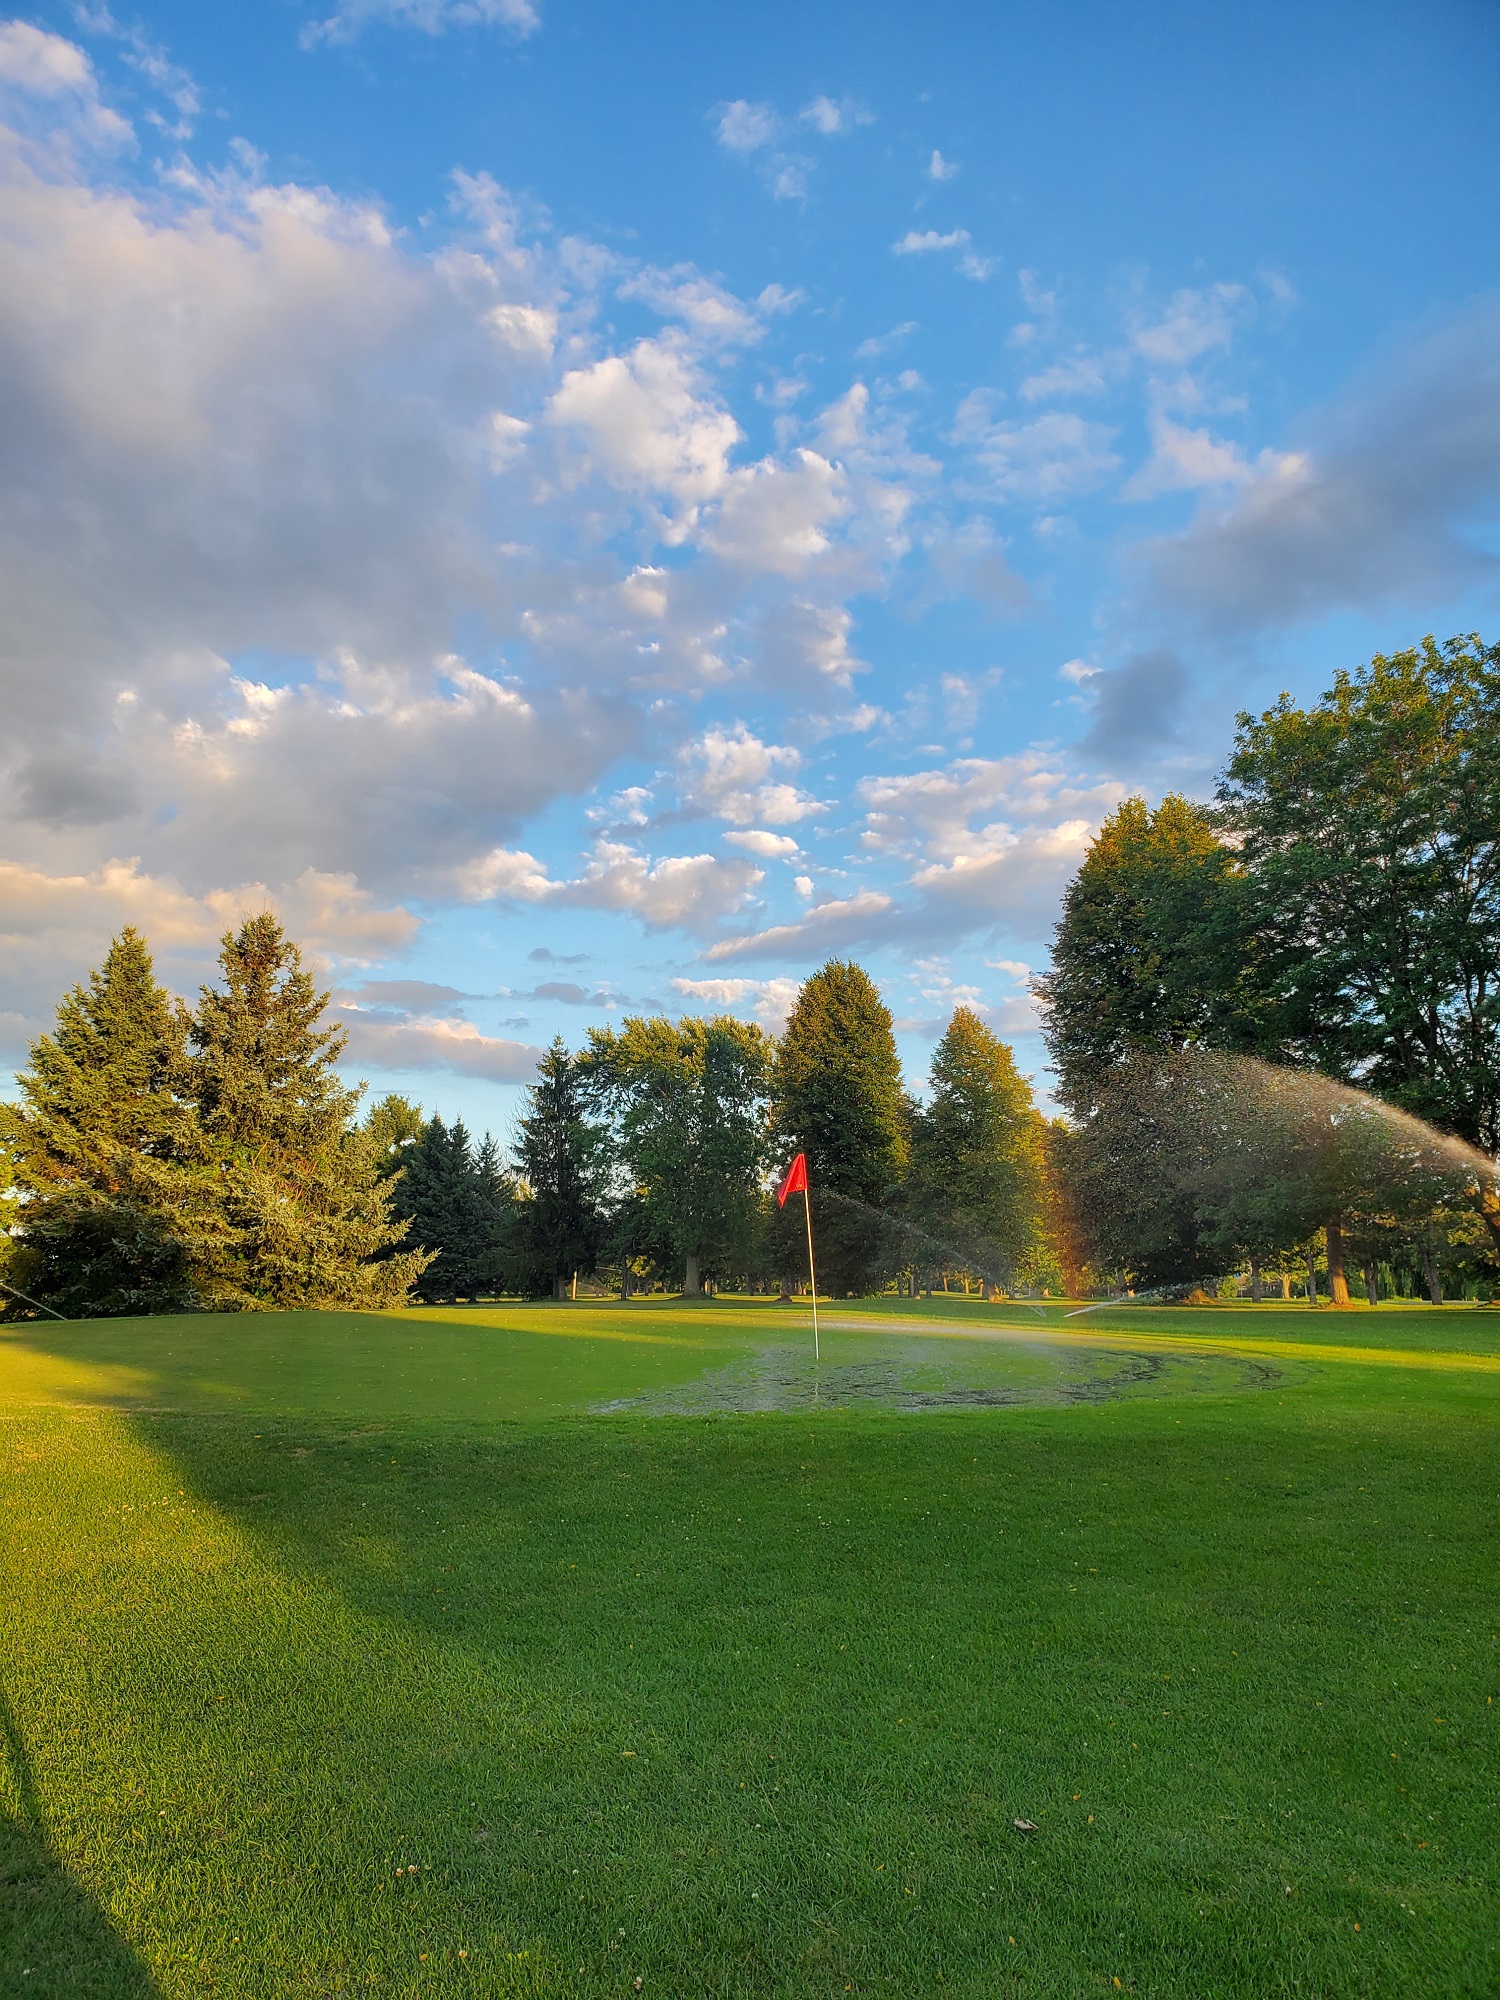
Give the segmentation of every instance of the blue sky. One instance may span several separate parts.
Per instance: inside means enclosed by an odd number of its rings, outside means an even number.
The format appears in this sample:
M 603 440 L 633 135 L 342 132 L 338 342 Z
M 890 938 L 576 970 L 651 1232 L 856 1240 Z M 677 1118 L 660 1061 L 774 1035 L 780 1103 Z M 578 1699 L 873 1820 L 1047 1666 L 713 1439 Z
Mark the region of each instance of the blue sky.
M 121 922 L 144 927 L 172 984 L 191 992 L 226 922 L 269 899 L 337 988 L 357 1073 L 499 1128 L 541 1044 L 632 1008 L 727 1009 L 777 1024 L 798 981 L 832 951 L 859 956 L 882 982 L 914 1083 L 955 1000 L 978 1005 L 1041 1075 L 1028 978 L 1043 966 L 1060 891 L 1101 817 L 1126 792 L 1209 788 L 1236 713 L 1430 631 L 1495 630 L 1500 480 L 1496 14 L 1492 5 L 614 7 L 575 0 L 221 0 L 215 7 L 47 5 L 0 26 L 0 357 L 4 733 L 0 749 L 0 1061 L 13 1060 Z

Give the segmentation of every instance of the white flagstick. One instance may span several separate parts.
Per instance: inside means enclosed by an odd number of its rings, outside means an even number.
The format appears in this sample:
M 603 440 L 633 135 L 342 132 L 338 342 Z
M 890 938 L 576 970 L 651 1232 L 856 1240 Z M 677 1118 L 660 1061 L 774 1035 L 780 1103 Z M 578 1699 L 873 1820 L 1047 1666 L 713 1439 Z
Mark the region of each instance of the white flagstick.
M 810 1209 L 810 1191 L 805 1180 L 803 1189 L 806 1216 L 815 1354 L 815 1363 L 820 1359 L 817 1298 Z

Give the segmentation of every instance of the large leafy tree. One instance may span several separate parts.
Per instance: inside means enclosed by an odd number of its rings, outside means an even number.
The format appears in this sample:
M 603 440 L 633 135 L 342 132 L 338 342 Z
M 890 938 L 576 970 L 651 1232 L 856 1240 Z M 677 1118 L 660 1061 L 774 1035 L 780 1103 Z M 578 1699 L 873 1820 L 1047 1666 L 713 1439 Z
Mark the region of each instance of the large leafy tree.
M 1045 1127 L 1012 1052 L 968 1007 L 957 1008 L 934 1054 L 930 1069 L 931 1093 L 914 1118 L 907 1207 L 915 1223 L 938 1243 L 957 1245 L 988 1277 L 1009 1287 L 1029 1277 L 1043 1256 L 1046 1201 Z
M 1219 836 L 1208 810 L 1171 794 L 1154 809 L 1130 797 L 1105 821 L 1067 891 L 1054 942 L 1052 969 L 1037 985 L 1044 1009 L 1044 1027 L 1064 1103 L 1079 1115 L 1087 1113 L 1115 1065 L 1135 1048 L 1176 1049 L 1195 1042 L 1244 1045 L 1256 1039 L 1253 925 L 1247 923 L 1237 856 Z
M 541 1059 L 536 1083 L 530 1087 L 513 1149 L 513 1161 L 521 1182 L 513 1215 L 511 1264 L 521 1290 L 563 1297 L 574 1274 L 588 1275 L 595 1269 L 607 1234 L 613 1165 L 607 1132 L 591 1114 L 590 1094 L 583 1066 L 558 1036 Z
M 686 1292 L 695 1294 L 707 1273 L 721 1277 L 746 1265 L 755 1239 L 766 1145 L 766 1112 L 773 1044 L 760 1028 L 729 1018 L 672 1020 L 633 1017 L 616 1029 L 592 1030 L 586 1064 L 593 1088 L 614 1121 L 621 1161 L 635 1191 L 620 1219 L 628 1225 L 623 1254 L 667 1255 Z
M 360 1093 L 343 1085 L 336 1068 L 346 1041 L 342 1030 L 322 1024 L 327 1001 L 302 966 L 299 950 L 270 913 L 260 913 L 222 940 L 220 987 L 204 987 L 190 1031 L 190 1090 L 217 1167 L 225 1234 L 208 1264 L 208 1279 L 216 1303 L 232 1306 L 376 1305 L 405 1299 L 428 1260 L 422 1251 L 397 1251 L 405 1226 L 391 1217 L 391 1190 L 376 1142 L 353 1123 Z
M 1500 704 L 1500 646 L 1485 646 L 1476 635 L 1408 649 L 1339 676 L 1321 701 L 1304 711 L 1285 697 L 1259 717 L 1240 716 L 1235 750 L 1219 789 L 1221 822 L 1235 837 L 1262 949 L 1261 976 L 1274 999 L 1284 1056 L 1365 1087 L 1493 1153 L 1500 1152 Z
M 878 1282 L 887 1266 L 903 1259 L 884 1217 L 897 1200 L 909 1158 L 908 1112 L 890 1014 L 865 970 L 850 961 L 831 960 L 803 984 L 779 1046 L 774 1070 L 773 1133 L 776 1150 L 787 1160 L 799 1150 L 807 1153 L 819 1239 L 819 1265 L 830 1292 L 859 1292 Z M 789 1238 L 783 1248 L 789 1262 L 795 1262 L 795 1243 Z
M 185 1092 L 186 1015 L 156 981 L 151 955 L 140 933 L 129 927 L 112 943 L 102 966 L 63 997 L 53 1032 L 38 1039 L 18 1080 L 22 1102 L 7 1117 L 11 1180 L 25 1200 L 15 1216 L 25 1247 L 26 1289 L 67 1317 L 147 1312 L 190 1306 L 198 1297 L 195 1267 L 214 1225 L 202 1140 Z

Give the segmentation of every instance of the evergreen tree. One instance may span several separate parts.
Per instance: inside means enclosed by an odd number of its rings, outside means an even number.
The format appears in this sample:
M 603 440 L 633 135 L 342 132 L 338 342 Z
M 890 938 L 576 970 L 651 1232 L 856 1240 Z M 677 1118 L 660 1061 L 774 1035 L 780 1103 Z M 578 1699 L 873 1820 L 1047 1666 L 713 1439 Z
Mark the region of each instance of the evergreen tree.
M 897 1199 L 909 1155 L 906 1104 L 890 1014 L 865 970 L 851 962 L 831 960 L 802 986 L 778 1049 L 774 1075 L 773 1131 L 777 1150 L 787 1161 L 799 1150 L 807 1154 L 820 1273 L 830 1293 L 863 1291 L 880 1282 L 885 1271 L 902 1262 L 902 1254 L 883 1217 Z M 784 1268 L 797 1268 L 790 1222 L 783 1217 L 781 1256 Z
M 1034 1277 L 1044 1255 L 1046 1191 L 1045 1127 L 1010 1050 L 966 1007 L 957 1008 L 934 1054 L 930 1071 L 931 1097 L 915 1114 L 907 1207 L 914 1221 L 933 1238 L 962 1249 L 986 1276 L 1009 1289 Z
M 512 1156 L 522 1181 L 514 1211 L 511 1259 L 520 1290 L 563 1298 L 575 1273 L 587 1275 L 594 1271 L 608 1228 L 608 1202 L 612 1173 L 607 1133 L 589 1117 L 588 1089 L 582 1065 L 558 1036 L 540 1061 L 537 1081 L 527 1092 L 527 1110 L 520 1122 Z
M 227 1235 L 212 1256 L 207 1277 L 216 1304 L 234 1306 L 378 1305 L 403 1301 L 428 1261 L 420 1250 L 391 1255 L 405 1228 L 390 1217 L 391 1194 L 372 1135 L 352 1123 L 360 1092 L 343 1086 L 335 1070 L 346 1036 L 320 1023 L 329 996 L 318 992 L 301 964 L 300 953 L 271 914 L 262 913 L 222 940 L 222 990 L 204 987 L 190 1033 L 192 1094 L 217 1166 Z
M 623 1257 L 644 1255 L 667 1266 L 665 1274 L 693 1295 L 709 1273 L 719 1278 L 746 1268 L 759 1221 L 772 1043 L 760 1028 L 730 1018 L 667 1020 L 635 1017 L 615 1029 L 592 1031 L 585 1064 L 594 1092 L 614 1117 L 622 1161 L 638 1196 L 625 1207 L 619 1219 L 629 1227 L 616 1246 Z
M 498 1156 L 490 1138 L 477 1157 L 462 1119 L 449 1126 L 437 1115 L 427 1123 L 419 1141 L 404 1154 L 405 1168 L 397 1204 L 411 1215 L 406 1242 L 434 1254 L 418 1285 L 419 1295 L 426 1300 L 472 1297 L 494 1286 L 506 1191 L 498 1179 Z
M 147 943 L 129 927 L 112 944 L 102 966 L 61 1000 L 55 1030 L 33 1044 L 29 1068 L 18 1076 L 22 1102 L 9 1117 L 14 1185 L 26 1198 L 21 1221 L 29 1292 L 68 1318 L 181 1309 L 198 1298 L 192 1265 L 215 1225 L 202 1166 L 204 1151 L 192 1110 L 182 1099 L 185 1015 L 157 983 Z

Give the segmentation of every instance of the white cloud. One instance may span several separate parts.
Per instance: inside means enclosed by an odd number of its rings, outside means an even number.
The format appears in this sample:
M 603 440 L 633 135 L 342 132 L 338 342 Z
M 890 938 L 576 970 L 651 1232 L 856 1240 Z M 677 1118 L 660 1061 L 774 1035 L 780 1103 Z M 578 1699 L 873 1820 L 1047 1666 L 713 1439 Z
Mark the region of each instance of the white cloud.
M 1020 394 L 1027 402 L 1102 394 L 1108 386 L 1113 370 L 1107 357 L 1080 353 L 1026 378 L 1021 385 Z
M 763 829 L 732 830 L 724 835 L 725 841 L 763 859 L 788 859 L 800 853 L 799 843 L 793 836 L 774 833 Z
M 1245 485 L 1255 477 L 1255 471 L 1233 444 L 1216 439 L 1204 428 L 1191 428 L 1178 424 L 1159 409 L 1152 412 L 1149 422 L 1153 456 L 1135 473 L 1123 490 L 1122 498 L 1132 501 L 1149 499 L 1166 492 Z
M 800 993 L 799 982 L 786 976 L 763 980 L 739 977 L 702 979 L 674 978 L 669 982 L 672 990 L 687 999 L 718 1006 L 742 1006 L 752 1000 L 754 1017 L 771 1032 L 780 1033 Z
M 492 1082 L 530 1082 L 543 1051 L 522 1042 L 488 1036 L 464 1019 L 424 1018 L 391 1022 L 346 1006 L 338 1016 L 349 1037 L 343 1065 L 347 1068 L 366 1067 L 381 1071 L 444 1071 Z
M 379 21 L 436 36 L 452 28 L 477 26 L 502 28 L 523 40 L 539 30 L 542 20 L 531 0 L 338 0 L 333 13 L 323 21 L 307 25 L 300 39 L 305 48 L 321 43 L 351 43 L 369 25 Z
M 650 929 L 706 930 L 741 906 L 763 876 L 752 863 L 703 854 L 652 859 L 624 842 L 600 838 L 589 853 L 582 873 L 577 878 L 556 880 L 528 853 L 496 850 L 465 872 L 464 889 L 471 900 L 517 901 L 633 914 Z
M 865 107 L 850 99 L 833 100 L 824 94 L 811 100 L 798 114 L 799 123 L 811 128 L 823 137 L 846 136 L 856 129 L 873 122 L 873 114 Z
M 716 126 L 716 136 L 720 145 L 732 153 L 748 155 L 771 145 L 776 139 L 781 128 L 779 120 L 769 104 L 734 99 L 721 107 Z
M 795 748 L 762 742 L 741 722 L 729 728 L 713 727 L 681 751 L 683 805 L 687 811 L 710 815 L 747 828 L 759 822 L 772 826 L 795 823 L 823 810 L 818 801 L 775 773 L 796 770 L 801 760 Z
M 954 441 L 971 449 L 988 491 L 1003 499 L 1048 502 L 1098 489 L 1119 468 L 1120 459 L 1110 448 L 1115 430 L 1068 413 L 1050 412 L 1024 422 L 995 419 L 991 391 L 972 391 L 959 406 L 953 430 Z
M 775 285 L 766 286 L 755 300 L 747 304 L 688 264 L 665 269 L 651 267 L 627 279 L 618 287 L 620 297 L 643 302 L 663 317 L 682 321 L 705 348 L 754 344 L 764 337 L 768 317 L 794 310 L 802 295 Z
M 928 178 L 935 182 L 941 183 L 950 181 L 956 178 L 960 171 L 958 163 L 945 159 L 939 150 L 934 149 L 925 172 Z
M 893 898 L 881 891 L 867 890 L 848 898 L 815 905 L 800 920 L 717 942 L 709 947 L 704 956 L 712 962 L 742 957 L 812 957 L 873 938 L 883 928 L 881 921 L 893 910 Z
M 131 145 L 134 136 L 130 123 L 102 102 L 93 66 L 83 49 L 64 38 L 20 20 L 0 22 L 0 98 L 16 125 L 31 137 L 34 129 L 27 112 L 26 100 L 37 100 L 50 108 L 52 117 L 64 120 L 66 134 L 87 144 L 111 147 Z
M 1163 366 L 1183 366 L 1215 348 L 1228 347 L 1236 326 L 1253 308 L 1253 298 L 1244 285 L 1221 283 L 1202 289 L 1188 288 L 1176 292 L 1160 319 L 1136 329 L 1133 340 L 1134 349 L 1149 362 Z
M 964 277 L 979 281 L 989 278 L 999 267 L 996 258 L 982 256 L 973 250 L 970 232 L 964 228 L 947 232 L 910 230 L 891 246 L 895 255 L 904 256 L 949 252 L 955 252 L 957 267 Z
M 701 505 L 721 492 L 728 478 L 728 455 L 742 434 L 733 416 L 706 390 L 690 358 L 668 339 L 643 339 L 626 355 L 612 355 L 565 375 L 548 406 L 548 418 L 555 426 L 581 433 L 587 442 L 590 464 L 624 490 L 662 496 L 679 510 L 667 538 L 682 539 L 695 523 Z
M 786 462 L 769 458 L 724 475 L 720 504 L 706 535 L 706 545 L 725 558 L 760 572 L 797 576 L 831 547 L 830 528 L 850 515 L 853 502 L 846 474 L 817 452 L 801 448 Z

